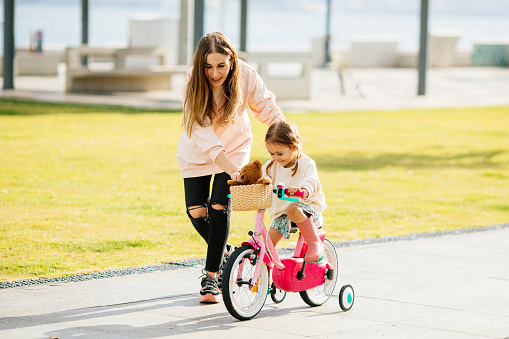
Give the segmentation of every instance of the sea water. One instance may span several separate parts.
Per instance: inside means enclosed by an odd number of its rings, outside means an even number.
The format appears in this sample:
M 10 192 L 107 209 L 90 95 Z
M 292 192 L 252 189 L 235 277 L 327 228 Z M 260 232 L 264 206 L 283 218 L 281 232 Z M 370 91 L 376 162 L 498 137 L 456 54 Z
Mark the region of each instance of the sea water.
M 420 0 L 332 0 L 330 30 L 332 48 L 348 48 L 352 41 L 360 37 L 378 38 L 383 37 L 397 38 L 400 49 L 417 49 L 419 44 Z M 248 50 L 269 49 L 310 50 L 313 39 L 326 36 L 326 26 L 327 0 L 248 0 Z M 509 0 L 482 0 L 483 7 L 479 7 L 479 1 L 467 0 L 460 2 L 452 0 L 430 0 L 429 31 L 456 31 L 460 36 L 458 48 L 470 48 L 477 39 L 490 38 L 509 39 Z M 76 46 L 81 43 L 81 0 L 16 0 L 15 15 L 15 45 L 21 47 L 27 47 L 36 31 L 42 31 L 44 46 L 57 46 L 61 47 Z M 178 20 L 180 13 L 180 0 L 89 0 L 89 44 L 93 46 L 125 46 L 129 44 L 129 20 L 143 18 L 169 18 Z M 223 31 L 237 47 L 240 40 L 240 0 L 205 0 L 205 32 Z M 0 7 L 0 17 L 3 18 L 3 6 Z M 0 40 L 3 52 L 3 30 Z

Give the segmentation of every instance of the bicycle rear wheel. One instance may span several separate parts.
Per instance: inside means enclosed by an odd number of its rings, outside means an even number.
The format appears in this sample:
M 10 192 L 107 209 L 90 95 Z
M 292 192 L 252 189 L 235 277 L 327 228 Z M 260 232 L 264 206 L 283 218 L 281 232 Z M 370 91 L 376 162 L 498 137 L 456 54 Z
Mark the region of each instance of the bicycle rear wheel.
M 338 260 L 336 251 L 333 244 L 329 239 L 325 238 L 324 243 L 324 250 L 323 254 L 324 256 L 322 260 L 329 262 L 332 266 L 332 270 L 327 276 L 324 284 L 311 289 L 299 292 L 302 299 L 309 305 L 313 307 L 322 305 L 329 299 L 335 287 L 338 275 Z
M 253 277 L 256 261 L 262 259 L 258 258 L 254 258 L 254 249 L 250 246 L 246 245 L 236 249 L 230 256 L 223 272 L 222 285 L 222 289 L 224 304 L 231 315 L 240 320 L 247 320 L 252 318 L 258 314 L 264 305 L 268 293 L 269 283 L 269 277 L 267 265 L 262 261 L 260 272 L 257 277 Z

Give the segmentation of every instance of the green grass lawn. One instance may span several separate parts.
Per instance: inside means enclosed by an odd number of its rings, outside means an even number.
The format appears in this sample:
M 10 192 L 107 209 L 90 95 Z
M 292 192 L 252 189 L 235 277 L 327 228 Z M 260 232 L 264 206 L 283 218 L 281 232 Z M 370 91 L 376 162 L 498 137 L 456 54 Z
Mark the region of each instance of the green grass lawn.
M 181 131 L 181 113 L 153 112 L 113 107 L 62 105 L 0 100 L 0 281 L 39 277 L 56 277 L 71 274 L 205 257 L 205 246 L 187 219 L 184 207 L 183 185 L 175 155 Z M 316 160 L 328 207 L 324 214 L 328 238 L 335 241 L 490 225 L 509 222 L 509 107 L 491 108 L 410 110 L 391 112 L 378 112 L 286 114 L 287 118 L 298 125 L 303 139 L 303 151 Z M 229 243 L 236 244 L 247 238 L 247 233 L 253 223 L 254 212 L 234 212 Z M 263 144 L 265 126 L 253 120 L 254 139 L 252 159 L 268 160 L 268 155 Z M 296 239 L 292 238 L 281 246 L 291 246 Z

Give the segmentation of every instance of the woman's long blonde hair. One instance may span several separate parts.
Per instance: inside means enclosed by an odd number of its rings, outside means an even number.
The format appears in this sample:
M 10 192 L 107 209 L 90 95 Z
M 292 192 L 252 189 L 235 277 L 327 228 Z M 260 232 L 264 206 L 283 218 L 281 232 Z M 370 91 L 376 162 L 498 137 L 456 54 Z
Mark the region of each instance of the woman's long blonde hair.
M 218 126 L 223 126 L 234 120 L 238 111 L 242 105 L 243 88 L 242 87 L 242 74 L 239 67 L 239 61 L 238 56 L 233 46 L 226 36 L 220 32 L 208 33 L 200 39 L 194 56 L 193 65 L 194 67 L 189 81 L 185 90 L 183 127 L 189 136 L 195 123 L 201 126 L 207 126 L 214 117 L 214 121 Z M 205 68 L 207 56 L 212 53 L 220 53 L 228 56 L 230 60 L 230 64 L 231 68 L 223 85 L 224 89 L 225 101 L 224 105 L 215 110 L 211 85 L 206 77 Z M 221 115 L 216 114 L 222 111 Z

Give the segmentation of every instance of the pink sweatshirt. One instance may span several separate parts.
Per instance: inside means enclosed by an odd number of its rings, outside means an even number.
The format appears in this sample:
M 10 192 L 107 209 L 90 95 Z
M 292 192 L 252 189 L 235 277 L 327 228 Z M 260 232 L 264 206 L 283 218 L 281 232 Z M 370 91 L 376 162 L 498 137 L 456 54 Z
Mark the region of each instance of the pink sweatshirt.
M 221 168 L 214 163 L 218 154 L 224 150 L 231 162 L 239 169 L 249 162 L 252 140 L 251 124 L 247 111 L 248 105 L 257 120 L 269 126 L 276 120 L 284 118 L 280 108 L 275 104 L 275 95 L 267 89 L 260 77 L 253 68 L 239 59 L 240 68 L 243 73 L 244 85 L 244 94 L 243 103 L 235 121 L 225 126 L 219 126 L 211 125 L 204 127 L 194 124 L 190 138 L 184 131 L 179 142 L 177 152 L 177 158 L 183 178 L 204 176 L 224 172 Z M 184 88 L 189 81 L 193 68 L 190 68 L 187 73 Z

